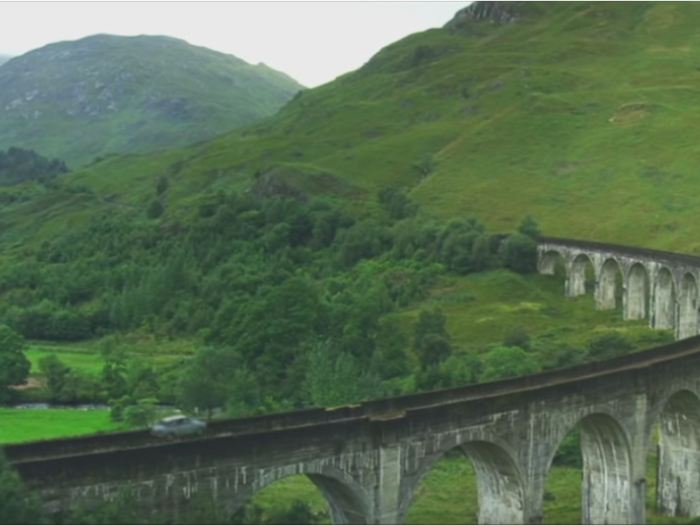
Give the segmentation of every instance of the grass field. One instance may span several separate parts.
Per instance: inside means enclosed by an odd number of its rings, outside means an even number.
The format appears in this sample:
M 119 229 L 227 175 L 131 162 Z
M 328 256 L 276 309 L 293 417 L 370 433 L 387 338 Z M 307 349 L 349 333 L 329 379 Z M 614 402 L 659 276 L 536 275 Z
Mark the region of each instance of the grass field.
M 104 359 L 97 349 L 97 342 L 89 341 L 78 347 L 74 346 L 39 343 L 30 343 L 25 353 L 32 366 L 30 374 L 36 378 L 40 373 L 39 368 L 39 361 L 43 358 L 51 355 L 55 355 L 70 368 L 92 374 L 100 374 L 104 365 Z M 176 361 L 188 358 L 186 354 L 169 354 L 152 352 L 152 346 L 137 343 L 126 345 L 131 356 L 137 356 L 154 365 L 164 365 Z
M 39 361 L 42 359 L 51 355 L 55 355 L 70 368 L 93 374 L 99 374 L 104 366 L 104 360 L 101 355 L 94 353 L 81 353 L 49 350 L 33 348 L 30 348 L 24 353 L 30 361 L 32 366 L 30 374 L 35 375 L 39 375 Z
M 0 443 L 13 443 L 43 439 L 47 439 L 95 433 L 101 431 L 117 430 L 119 426 L 109 420 L 109 410 L 97 410 L 89 411 L 65 409 L 26 409 L 0 408 Z
M 400 314 L 407 331 L 416 320 L 421 310 L 433 307 L 440 307 L 447 317 L 448 329 L 456 346 L 472 351 L 481 351 L 491 345 L 502 341 L 507 333 L 514 328 L 522 328 L 531 336 L 584 348 L 592 339 L 606 332 L 619 332 L 638 344 L 638 348 L 649 348 L 671 342 L 674 338 L 670 331 L 651 330 L 648 326 L 648 320 L 626 321 L 622 320 L 622 309 L 619 301 L 616 310 L 596 311 L 592 294 L 571 298 L 564 297 L 564 279 L 557 276 L 523 275 L 504 270 L 499 270 L 460 277 L 447 277 L 434 288 L 426 301 Z

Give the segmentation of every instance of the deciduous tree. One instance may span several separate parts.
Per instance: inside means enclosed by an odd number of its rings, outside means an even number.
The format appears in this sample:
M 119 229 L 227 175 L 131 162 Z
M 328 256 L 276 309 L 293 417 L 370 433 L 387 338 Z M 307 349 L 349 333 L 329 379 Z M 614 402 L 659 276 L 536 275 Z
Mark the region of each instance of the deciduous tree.
M 536 357 L 517 347 L 506 347 L 502 346 L 493 349 L 484 357 L 484 369 L 482 381 L 490 381 L 531 374 L 541 371 L 541 366 Z
M 31 367 L 31 363 L 24 354 L 25 344 L 24 338 L 5 324 L 0 325 L 0 398 L 8 387 L 23 384 L 28 378 Z

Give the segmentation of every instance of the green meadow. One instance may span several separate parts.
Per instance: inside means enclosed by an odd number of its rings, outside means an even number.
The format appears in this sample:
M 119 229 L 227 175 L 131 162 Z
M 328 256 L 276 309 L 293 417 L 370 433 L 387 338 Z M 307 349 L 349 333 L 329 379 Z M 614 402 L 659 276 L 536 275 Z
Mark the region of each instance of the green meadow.
M 35 346 L 31 344 L 25 353 L 32 365 L 31 372 L 33 376 L 40 375 L 39 364 L 40 360 L 51 355 L 55 355 L 70 368 L 96 375 L 101 373 L 104 366 L 104 357 L 94 349 L 95 343 L 92 341 L 92 345 L 81 350 L 68 350 L 60 346 Z M 152 353 L 144 350 L 140 344 L 128 345 L 132 356 L 137 356 L 154 365 L 162 365 L 188 358 L 190 355 Z M 188 346 L 191 353 L 192 348 Z
M 118 425 L 110 421 L 108 410 L 42 409 L 28 409 L 6 408 L 0 407 L 0 444 L 39 440 L 89 434 L 119 429 Z
M 31 364 L 31 374 L 35 376 L 40 374 L 39 369 L 39 364 L 40 360 L 51 355 L 55 355 L 70 368 L 93 374 L 99 374 L 104 366 L 104 360 L 100 354 L 87 352 L 83 353 L 50 350 L 30 347 L 25 353 Z

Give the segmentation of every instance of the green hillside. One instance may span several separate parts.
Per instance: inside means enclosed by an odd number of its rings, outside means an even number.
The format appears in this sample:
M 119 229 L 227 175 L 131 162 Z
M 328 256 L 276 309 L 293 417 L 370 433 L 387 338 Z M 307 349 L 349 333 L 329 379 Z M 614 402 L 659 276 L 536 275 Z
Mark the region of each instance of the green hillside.
M 38 185 L 1 190 L 0 247 L 2 259 L 25 266 L 25 257 L 35 257 L 46 266 L 45 253 L 65 253 L 65 246 L 91 243 L 99 222 L 119 216 L 121 227 L 178 243 L 170 233 L 205 227 L 208 208 L 226 222 L 226 199 L 290 196 L 299 199 L 324 197 L 358 218 L 377 213 L 376 191 L 389 186 L 401 186 L 430 214 L 445 220 L 476 216 L 492 232 L 512 232 L 526 215 L 534 216 L 544 234 L 615 242 L 695 253 L 698 246 L 691 219 L 698 197 L 693 189 L 696 134 L 692 113 L 700 108 L 692 92 L 700 81 L 700 57 L 696 57 L 694 20 L 700 9 L 696 3 L 481 2 L 466 8 L 444 27 L 410 36 L 385 48 L 361 68 L 323 86 L 298 93 L 276 116 L 195 145 L 148 154 L 109 156 L 46 187 Z M 477 282 L 479 302 L 455 301 L 446 309 L 462 344 L 498 343 L 510 327 L 522 325 L 539 334 L 554 326 L 586 335 L 591 327 L 612 328 L 620 319 L 583 311 L 577 322 L 551 313 L 565 307 L 559 289 L 531 301 L 527 296 L 546 284 L 526 275 L 522 287 L 532 292 L 508 295 L 500 308 L 500 280 L 488 277 Z M 27 307 L 42 295 L 33 290 L 31 301 L 17 291 L 0 296 L 0 313 L 11 304 Z M 110 308 L 110 295 L 94 283 L 91 302 L 73 305 L 80 308 Z M 58 261 L 88 264 L 74 249 L 72 255 L 51 255 Z M 467 297 L 477 278 L 454 276 Z M 402 314 L 413 320 L 424 303 L 417 302 Z M 313 206 L 304 212 L 317 219 Z M 330 249 L 338 249 L 343 240 L 337 239 Z
M 159 36 L 126 37 L 107 35 L 97 35 L 74 41 L 51 44 L 27 53 L 4 65 L 0 73 L 0 150 L 11 146 L 35 149 L 44 155 L 63 159 L 74 169 L 103 154 L 152 151 L 160 148 L 181 146 L 210 137 L 273 114 L 302 87 L 291 78 L 262 64 L 252 65 L 233 56 L 194 46 L 174 38 Z
M 176 217 L 190 196 L 214 187 L 248 187 L 256 171 L 271 171 L 317 192 L 341 188 L 354 199 L 366 197 L 382 186 L 397 184 L 406 187 L 421 204 L 445 217 L 476 214 L 495 230 L 510 231 L 524 214 L 532 214 L 549 235 L 610 241 L 697 253 L 700 248 L 691 220 L 700 198 L 692 189 L 697 185 L 698 132 L 695 115 L 700 109 L 700 55 L 694 21 L 700 14 L 700 5 L 693 2 L 517 2 L 508 5 L 516 17 L 507 24 L 475 19 L 476 7 L 469 7 L 448 27 L 415 34 L 385 48 L 360 69 L 323 86 L 303 92 L 274 117 L 191 148 L 137 159 L 121 158 L 71 176 L 74 180 L 135 203 L 157 176 L 179 161 L 173 205 L 166 215 Z
M 273 116 L 208 140 L 149 153 L 107 155 L 74 172 L 0 188 L 0 321 L 33 341 L 31 378 L 45 381 L 43 392 L 16 394 L 54 399 L 108 401 L 116 414 L 146 414 L 151 398 L 186 409 L 223 406 L 227 416 L 238 416 L 315 406 L 337 406 L 371 398 L 470 384 L 603 359 L 668 343 L 673 333 L 648 329 L 646 320 L 623 321 L 621 309 L 596 311 L 592 295 L 565 298 L 563 275 L 545 276 L 534 273 L 536 233 L 700 253 L 692 219 L 700 201 L 696 192 L 700 134 L 694 121 L 700 106 L 699 4 L 692 2 L 478 2 L 459 12 L 446 26 L 410 36 L 383 49 L 363 67 L 321 87 L 299 92 Z M 473 515 L 476 501 L 473 472 L 451 460 L 444 462 L 424 485 L 408 521 L 463 522 Z M 546 520 L 556 523 L 579 521 L 580 470 L 562 466 L 550 480 Z M 276 488 L 290 497 L 305 492 L 298 479 Z M 110 140 L 121 143 L 132 136 L 117 127 L 110 130 Z M 558 456 L 564 461 L 577 441 L 567 439 Z M 50 385 L 50 363 L 66 380 Z M 459 509 L 448 490 L 463 487 Z M 43 361 L 55 353 L 65 364 Z M 670 522 L 650 513 L 650 523 Z M 51 158 L 55 151 L 37 148 Z
M 10 55 L 0 54 L 0 65 L 1 65 L 6 62 L 11 58 L 12 58 Z

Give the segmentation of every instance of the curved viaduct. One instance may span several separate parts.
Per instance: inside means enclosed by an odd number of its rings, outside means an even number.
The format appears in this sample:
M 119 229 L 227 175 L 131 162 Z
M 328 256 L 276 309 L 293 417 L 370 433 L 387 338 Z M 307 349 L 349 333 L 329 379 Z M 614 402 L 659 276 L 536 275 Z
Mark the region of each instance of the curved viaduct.
M 596 307 L 602 310 L 616 308 L 617 297 L 621 294 L 623 318 L 628 320 L 648 318 L 650 327 L 657 329 L 674 329 L 677 340 L 699 334 L 698 304 L 700 276 L 700 257 L 627 246 L 553 238 L 542 238 L 538 245 L 538 269 L 541 274 L 554 274 L 557 260 L 563 260 L 566 276 L 566 295 L 571 297 L 586 294 L 586 269 L 589 263 L 593 270 Z M 617 290 L 618 280 L 622 283 L 622 290 Z
M 142 430 L 6 446 L 6 453 L 27 484 L 39 492 L 48 509 L 58 511 L 80 505 L 98 504 L 125 488 L 146 508 L 168 509 L 174 520 L 195 494 L 208 494 L 232 511 L 270 483 L 290 475 L 305 474 L 318 486 L 330 506 L 334 523 L 403 523 L 413 496 L 424 476 L 445 453 L 459 446 L 473 461 L 478 481 L 479 523 L 541 523 L 544 490 L 553 459 L 562 441 L 574 427 L 580 428 L 583 458 L 582 522 L 599 524 L 645 523 L 646 460 L 657 426 L 660 434 L 657 500 L 660 510 L 669 515 L 700 516 L 700 335 L 664 346 L 604 361 L 522 377 L 452 389 L 371 401 L 346 407 L 307 410 L 212 423 L 208 436 L 163 443 Z M 577 258 L 549 240 L 542 243 L 541 269 L 548 270 L 547 254 L 555 249 L 575 262 Z M 602 258 L 589 251 L 588 255 L 594 262 Z M 569 273 L 569 290 L 576 277 Z

